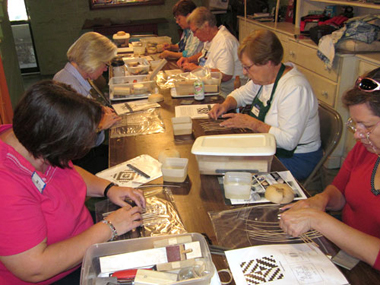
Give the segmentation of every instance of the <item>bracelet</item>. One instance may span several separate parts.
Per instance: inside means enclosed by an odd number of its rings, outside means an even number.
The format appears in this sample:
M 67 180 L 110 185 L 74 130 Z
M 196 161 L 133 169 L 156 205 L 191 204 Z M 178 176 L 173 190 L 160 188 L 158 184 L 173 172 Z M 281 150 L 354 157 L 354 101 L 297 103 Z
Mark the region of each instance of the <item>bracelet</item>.
M 107 225 L 108 225 L 112 232 L 112 236 L 110 240 L 109 238 L 110 241 L 116 240 L 115 239 L 118 235 L 117 231 L 113 224 L 108 220 L 102 220 L 101 222 Z
M 119 186 L 118 185 L 112 182 L 111 183 L 107 185 L 104 191 L 104 192 L 103 196 L 107 198 L 108 191 L 109 191 L 111 187 L 115 186 Z

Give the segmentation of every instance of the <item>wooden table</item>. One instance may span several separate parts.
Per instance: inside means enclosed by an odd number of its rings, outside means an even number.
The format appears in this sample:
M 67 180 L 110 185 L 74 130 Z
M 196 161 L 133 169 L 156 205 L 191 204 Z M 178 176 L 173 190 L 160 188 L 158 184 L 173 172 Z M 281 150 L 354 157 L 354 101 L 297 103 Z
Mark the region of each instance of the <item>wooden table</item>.
M 205 233 L 211 240 L 214 244 L 218 244 L 208 214 L 209 211 L 220 211 L 235 208 L 225 204 L 216 176 L 200 175 L 195 157 L 191 152 L 191 148 L 194 141 L 191 136 L 178 137 L 174 138 L 171 123 L 171 119 L 174 115 L 174 106 L 180 104 L 181 99 L 172 99 L 168 91 L 162 92 L 165 97 L 165 101 L 161 103 L 161 114 L 165 125 L 166 131 L 162 133 L 153 134 L 111 139 L 109 143 L 110 149 L 110 166 L 112 166 L 142 154 L 147 154 L 157 159 L 160 152 L 167 148 L 173 148 L 177 149 L 182 157 L 189 159 L 188 178 L 185 182 L 188 187 L 176 188 L 171 189 L 174 196 L 174 200 L 184 225 L 188 232 L 192 232 Z M 361 261 L 354 269 L 350 271 L 340 268 L 350 283 L 351 284 L 380 284 L 380 273 Z M 213 261 L 218 269 L 229 268 L 225 258 L 226 257 L 213 255 Z M 223 101 L 223 98 L 219 96 L 206 96 L 202 103 L 214 103 Z M 272 164 L 272 170 L 276 171 L 287 170 L 276 157 Z M 162 178 L 160 178 L 150 183 L 162 183 Z

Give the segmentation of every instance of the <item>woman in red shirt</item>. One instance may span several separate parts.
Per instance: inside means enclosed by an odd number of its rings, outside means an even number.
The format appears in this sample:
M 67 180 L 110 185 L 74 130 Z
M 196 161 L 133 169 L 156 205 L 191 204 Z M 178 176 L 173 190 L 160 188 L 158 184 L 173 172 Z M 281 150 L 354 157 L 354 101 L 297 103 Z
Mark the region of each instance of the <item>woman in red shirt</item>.
M 380 159 L 380 67 L 357 79 L 355 86 L 344 95 L 343 102 L 348 108 L 351 116 L 346 124 L 354 132 L 354 136 L 357 142 L 346 158 L 338 174 L 332 183 L 323 192 L 303 201 L 283 207 L 289 210 L 281 214 L 280 226 L 284 231 L 293 236 L 298 236 L 310 229 L 315 229 L 347 253 L 363 261 L 380 270 L 380 171 L 378 167 Z M 336 219 L 325 212 L 325 210 L 342 211 L 342 222 Z

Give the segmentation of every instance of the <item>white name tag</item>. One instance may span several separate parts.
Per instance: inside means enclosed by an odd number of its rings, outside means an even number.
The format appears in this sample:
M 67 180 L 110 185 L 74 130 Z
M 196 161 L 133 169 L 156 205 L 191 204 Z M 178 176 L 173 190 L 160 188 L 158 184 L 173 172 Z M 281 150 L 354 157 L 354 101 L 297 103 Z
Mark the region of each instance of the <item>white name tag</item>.
M 251 111 L 257 118 L 259 116 L 260 110 L 258 106 L 253 106 L 251 110 Z
M 40 176 L 35 172 L 34 171 L 31 177 L 34 184 L 41 194 L 42 194 L 44 189 L 46 185 L 46 184 Z

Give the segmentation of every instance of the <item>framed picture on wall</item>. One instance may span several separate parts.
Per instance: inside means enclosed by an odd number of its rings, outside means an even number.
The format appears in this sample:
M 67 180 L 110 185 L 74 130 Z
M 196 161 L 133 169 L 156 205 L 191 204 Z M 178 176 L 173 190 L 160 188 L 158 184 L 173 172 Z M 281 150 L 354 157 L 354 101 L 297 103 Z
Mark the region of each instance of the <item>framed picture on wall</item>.
M 91 10 L 96 9 L 115 8 L 119 8 L 124 6 L 128 6 L 149 5 L 163 5 L 165 0 L 89 0 L 90 8 Z

